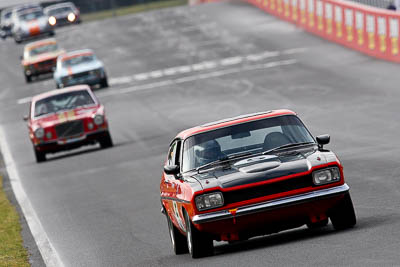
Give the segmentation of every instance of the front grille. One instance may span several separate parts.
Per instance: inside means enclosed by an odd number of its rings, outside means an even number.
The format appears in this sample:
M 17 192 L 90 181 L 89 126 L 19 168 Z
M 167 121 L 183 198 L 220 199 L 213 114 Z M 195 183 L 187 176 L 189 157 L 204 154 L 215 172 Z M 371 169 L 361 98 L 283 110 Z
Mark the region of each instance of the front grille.
M 60 25 L 64 25 L 69 23 L 71 22 L 69 22 L 67 17 L 63 17 L 61 18 L 57 18 L 57 24 Z
M 39 67 L 50 67 L 50 66 L 52 67 L 56 65 L 56 60 L 54 59 L 50 59 L 52 60 L 48 60 L 40 62 L 38 64 Z
M 73 79 L 77 79 L 81 78 L 86 77 L 89 75 L 89 71 L 87 71 L 85 72 L 77 73 L 72 75 Z
M 55 127 L 56 133 L 58 137 L 59 138 L 63 138 L 75 136 L 83 133 L 84 132 L 83 121 L 79 120 L 77 121 L 73 121 L 60 124 L 56 126 Z
M 226 192 L 223 194 L 224 198 L 224 203 L 229 204 L 248 200 L 266 196 L 276 194 L 313 186 L 312 179 L 311 175 L 306 175 L 277 182 L 259 186 L 237 190 Z

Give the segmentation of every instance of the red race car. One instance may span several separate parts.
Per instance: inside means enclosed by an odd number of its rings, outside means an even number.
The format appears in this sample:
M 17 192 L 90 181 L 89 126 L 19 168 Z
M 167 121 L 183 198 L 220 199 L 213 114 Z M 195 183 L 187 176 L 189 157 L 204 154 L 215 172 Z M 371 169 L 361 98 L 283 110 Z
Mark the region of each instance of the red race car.
M 104 106 L 100 103 L 91 90 L 87 85 L 80 85 L 69 87 L 59 90 L 50 91 L 36 96 L 32 98 L 30 108 L 30 114 L 23 119 L 28 120 L 29 135 L 33 145 L 37 162 L 41 162 L 46 160 L 46 154 L 72 149 L 91 144 L 99 143 L 102 148 L 107 148 L 113 146 L 113 144 L 105 114 Z
M 343 168 L 336 154 L 322 147 L 330 142 L 329 134 L 313 137 L 295 113 L 289 110 L 275 110 L 236 117 L 199 126 L 181 132 L 171 143 L 160 184 L 162 211 L 166 216 L 174 252 L 178 254 L 189 252 L 193 258 L 211 255 L 213 251 L 213 240 L 222 241 L 232 241 L 245 240 L 251 237 L 273 233 L 306 225 L 310 228 L 327 226 L 329 217 L 335 229 L 350 228 L 356 224 L 356 218 L 348 186 L 344 181 Z

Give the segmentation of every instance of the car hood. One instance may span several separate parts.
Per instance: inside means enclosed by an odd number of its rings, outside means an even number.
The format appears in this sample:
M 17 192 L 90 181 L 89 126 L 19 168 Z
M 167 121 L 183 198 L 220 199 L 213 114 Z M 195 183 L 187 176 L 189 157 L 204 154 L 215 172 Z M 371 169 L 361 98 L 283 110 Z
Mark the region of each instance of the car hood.
M 88 71 L 98 69 L 103 67 L 103 63 L 97 60 L 89 63 L 81 64 L 80 64 L 66 68 L 62 68 L 58 74 L 58 75 L 63 76 L 67 76 L 71 74 L 74 74 Z
M 25 64 L 33 64 L 44 61 L 57 58 L 57 57 L 66 52 L 63 50 L 60 50 L 51 52 L 45 53 L 43 53 L 39 55 L 35 56 L 33 56 L 29 58 L 24 61 Z
M 338 160 L 334 153 L 329 151 L 320 152 L 314 147 L 309 149 L 298 151 L 293 151 L 276 155 L 263 155 L 252 157 L 237 161 L 228 167 L 219 166 L 209 171 L 203 173 L 192 175 L 192 178 L 196 179 L 201 185 L 203 189 L 220 187 L 218 188 L 228 188 L 266 181 L 275 178 L 303 173 L 309 171 L 314 167 L 332 162 L 337 162 Z
M 45 16 L 29 21 L 23 21 L 21 22 L 21 26 L 22 30 L 28 31 L 32 28 L 38 27 L 41 29 L 43 29 L 47 27 L 48 25 L 48 18 Z
M 102 114 L 103 108 L 100 104 L 99 106 L 83 107 L 56 113 L 53 113 L 39 117 L 39 118 L 35 119 L 34 123 L 35 127 L 34 128 L 40 127 L 44 128 L 51 127 L 55 125 L 69 121 L 80 120 L 93 117 L 96 114 Z

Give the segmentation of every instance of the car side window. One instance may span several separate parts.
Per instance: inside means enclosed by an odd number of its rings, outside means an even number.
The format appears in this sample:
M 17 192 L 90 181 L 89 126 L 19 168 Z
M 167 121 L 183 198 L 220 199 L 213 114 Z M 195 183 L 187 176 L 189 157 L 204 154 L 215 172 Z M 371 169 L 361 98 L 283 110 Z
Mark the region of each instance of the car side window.
M 174 141 L 170 147 L 168 154 L 167 165 L 172 166 L 170 165 L 175 165 L 176 153 L 177 145 L 177 141 L 175 141 L 175 143 Z
M 170 147 L 168 154 L 167 164 L 170 166 L 173 165 L 179 165 L 180 153 L 180 143 L 182 143 L 178 140 L 175 140 Z

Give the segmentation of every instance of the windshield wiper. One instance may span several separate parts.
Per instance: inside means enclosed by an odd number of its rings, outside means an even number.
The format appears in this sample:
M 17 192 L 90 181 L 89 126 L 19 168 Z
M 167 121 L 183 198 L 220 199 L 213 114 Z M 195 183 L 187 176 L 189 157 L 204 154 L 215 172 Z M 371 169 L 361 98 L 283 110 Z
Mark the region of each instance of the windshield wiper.
M 271 153 L 281 149 L 292 147 L 303 146 L 312 144 L 316 144 L 313 142 L 302 142 L 300 143 L 292 143 L 283 145 L 266 151 L 262 152 L 263 155 Z
M 198 167 L 196 169 L 197 172 L 199 172 L 199 170 L 212 166 L 221 164 L 230 162 L 231 160 L 243 158 L 244 158 L 254 154 L 250 152 L 243 152 L 245 153 L 234 154 L 236 155 L 229 156 L 222 158 L 219 159 Z
M 45 115 L 53 114 L 56 112 L 41 112 L 43 113 L 35 114 L 35 117 L 39 117 Z

